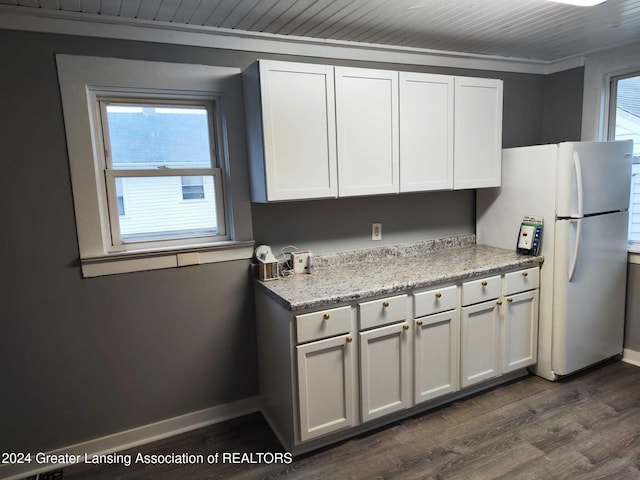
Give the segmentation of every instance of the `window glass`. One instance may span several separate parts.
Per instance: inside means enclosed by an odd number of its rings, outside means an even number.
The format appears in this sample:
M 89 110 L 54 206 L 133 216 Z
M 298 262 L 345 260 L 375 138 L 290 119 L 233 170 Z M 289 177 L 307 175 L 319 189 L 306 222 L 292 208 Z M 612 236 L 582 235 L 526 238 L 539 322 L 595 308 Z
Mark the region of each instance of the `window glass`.
M 209 122 L 207 109 L 200 106 L 189 107 L 179 106 L 133 105 L 111 103 L 106 106 L 109 127 L 110 155 L 113 169 L 178 168 L 211 168 L 211 148 L 209 140 Z
M 182 196 L 183 200 L 205 199 L 205 189 L 202 176 L 192 176 L 190 177 L 181 177 L 182 191 Z
M 612 115 L 614 128 L 610 129 L 610 139 L 621 140 L 633 140 L 634 144 L 629 214 L 629 242 L 634 243 L 640 243 L 640 74 L 612 80 L 612 105 L 616 105 Z
M 209 192 L 208 199 L 200 202 L 183 202 L 181 190 L 175 186 L 181 186 L 181 177 L 163 176 L 159 177 L 127 177 L 127 213 L 126 218 L 120 218 L 120 235 L 123 243 L 137 242 L 177 238 L 205 236 L 218 234 L 218 225 L 215 206 L 214 181 L 212 176 L 197 177 L 202 179 L 201 187 Z

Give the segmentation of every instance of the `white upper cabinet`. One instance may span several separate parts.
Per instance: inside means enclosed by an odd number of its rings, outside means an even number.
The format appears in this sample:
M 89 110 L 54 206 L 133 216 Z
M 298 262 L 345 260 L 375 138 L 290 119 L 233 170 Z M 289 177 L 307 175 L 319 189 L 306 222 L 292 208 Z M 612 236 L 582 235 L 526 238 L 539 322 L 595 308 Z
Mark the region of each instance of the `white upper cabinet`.
M 265 202 L 425 191 L 495 187 L 501 184 L 501 169 L 503 84 L 501 80 L 274 61 L 261 59 L 243 72 L 248 150 L 251 176 L 252 202 Z
M 399 72 L 400 166 L 400 192 L 407 192 L 437 190 L 449 190 L 453 188 L 454 143 L 454 77 L 450 76 L 419 73 Z
M 502 80 L 464 77 L 455 77 L 455 129 L 454 150 L 455 154 L 454 163 L 454 189 L 462 189 L 479 188 L 500 186 L 501 180 L 502 119 L 503 85 Z
M 261 60 L 243 73 L 243 84 L 245 95 L 246 123 L 251 172 L 252 200 L 256 202 L 337 197 L 335 103 L 333 66 Z
M 399 191 L 398 96 L 398 72 L 394 71 L 339 67 L 335 67 L 337 139 L 338 152 L 339 196 L 349 196 L 394 193 Z

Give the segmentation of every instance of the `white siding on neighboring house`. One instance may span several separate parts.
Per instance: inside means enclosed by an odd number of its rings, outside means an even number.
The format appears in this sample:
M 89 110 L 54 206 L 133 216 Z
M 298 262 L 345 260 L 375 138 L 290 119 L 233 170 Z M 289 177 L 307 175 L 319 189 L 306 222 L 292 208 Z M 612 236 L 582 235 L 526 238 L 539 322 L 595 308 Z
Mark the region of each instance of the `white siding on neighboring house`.
M 205 199 L 183 199 L 181 177 L 130 177 L 122 179 L 124 206 L 124 215 L 120 216 L 120 223 L 121 233 L 125 242 L 129 236 L 141 236 L 158 232 L 197 231 L 209 230 L 217 232 L 217 224 L 213 178 L 205 176 L 203 180 Z

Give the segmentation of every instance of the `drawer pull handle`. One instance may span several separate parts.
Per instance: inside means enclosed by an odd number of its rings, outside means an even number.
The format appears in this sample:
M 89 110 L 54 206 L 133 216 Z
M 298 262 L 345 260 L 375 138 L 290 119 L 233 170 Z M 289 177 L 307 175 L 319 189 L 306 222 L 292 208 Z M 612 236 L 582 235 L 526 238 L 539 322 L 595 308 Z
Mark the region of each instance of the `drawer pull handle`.
M 423 321 L 419 320 L 416 320 L 416 324 L 417 326 L 421 326 L 423 325 Z
M 326 320 L 330 319 L 330 314 L 326 313 L 323 315 L 323 319 Z
M 528 272 L 522 272 L 522 276 L 525 277 L 529 276 L 528 275 Z
M 482 281 L 481 284 L 482 287 L 486 287 L 487 285 L 487 281 Z
M 389 303 L 388 301 L 384 301 L 382 304 L 382 306 L 386 308 L 387 307 L 389 307 Z
M 441 299 L 442 295 L 440 292 L 436 292 L 438 293 L 435 293 L 435 297 L 439 299 L 440 297 Z
M 347 336 L 346 338 L 346 342 L 349 343 L 350 343 L 354 340 L 353 339 L 351 336 Z
M 503 302 L 499 300 L 495 303 L 499 306 L 501 306 Z
M 409 325 L 408 324 L 404 324 L 403 327 L 404 330 L 408 330 L 409 329 Z
M 513 298 L 509 298 L 508 297 L 507 302 L 512 303 L 513 302 Z

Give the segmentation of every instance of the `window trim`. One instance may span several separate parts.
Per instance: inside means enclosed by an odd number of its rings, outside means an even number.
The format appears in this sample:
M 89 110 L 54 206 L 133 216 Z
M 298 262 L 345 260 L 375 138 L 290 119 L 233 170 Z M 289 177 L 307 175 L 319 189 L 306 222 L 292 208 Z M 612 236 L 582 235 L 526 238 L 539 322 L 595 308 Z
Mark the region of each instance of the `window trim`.
M 588 56 L 585 61 L 581 141 L 603 141 L 608 139 L 610 114 L 611 94 L 612 94 L 610 85 L 612 79 L 640 71 L 640 44 L 633 44 L 615 49 L 615 55 L 609 50 Z M 629 262 L 640 261 L 640 250 L 629 245 Z
M 81 266 L 85 277 L 231 260 L 251 258 L 253 251 L 247 163 L 245 146 L 240 69 L 236 68 L 66 55 L 58 54 L 56 58 L 65 124 Z M 214 125 L 219 142 L 217 155 L 219 174 L 226 205 L 226 223 L 228 240 L 199 243 L 187 242 L 155 248 L 144 246 L 124 252 L 110 250 L 111 240 L 108 209 L 106 205 L 106 183 L 100 165 L 102 154 L 97 143 L 92 141 L 93 135 L 101 135 L 99 112 L 94 106 L 96 93 L 121 97 L 123 91 L 158 98 L 168 93 L 176 97 L 215 97 L 219 120 Z

